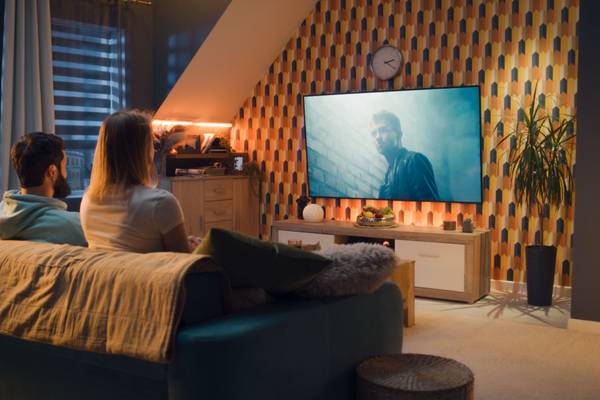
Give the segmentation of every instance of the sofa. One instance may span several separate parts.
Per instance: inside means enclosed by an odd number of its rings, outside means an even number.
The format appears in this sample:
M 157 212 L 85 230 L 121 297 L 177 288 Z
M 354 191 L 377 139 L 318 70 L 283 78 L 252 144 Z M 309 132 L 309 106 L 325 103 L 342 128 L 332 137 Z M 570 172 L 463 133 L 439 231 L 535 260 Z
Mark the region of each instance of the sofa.
M 353 399 L 355 395 L 355 367 L 363 359 L 379 354 L 401 352 L 403 315 L 400 290 L 388 281 L 373 294 L 311 300 L 287 296 L 279 297 L 273 302 L 234 313 L 227 313 L 222 294 L 221 276 L 216 273 L 189 273 L 184 280 L 187 295 L 183 306 L 182 317 L 175 336 L 174 357 L 170 363 L 156 363 L 119 355 L 100 354 L 28 341 L 0 334 L 0 399 L 21 400 L 57 400 L 82 399 L 95 400 L 142 399 L 197 400 L 204 399 L 243 400 L 262 399 L 317 400 Z

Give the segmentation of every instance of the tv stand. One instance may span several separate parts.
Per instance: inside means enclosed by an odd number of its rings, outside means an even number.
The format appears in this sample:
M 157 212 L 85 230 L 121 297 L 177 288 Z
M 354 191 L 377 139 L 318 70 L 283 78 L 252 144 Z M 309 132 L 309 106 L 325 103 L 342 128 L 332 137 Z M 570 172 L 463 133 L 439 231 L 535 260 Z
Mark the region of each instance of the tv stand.
M 271 240 L 286 243 L 290 240 L 301 240 L 306 243 L 319 242 L 322 248 L 329 245 L 347 243 L 361 237 L 370 242 L 387 240 L 401 259 L 415 260 L 415 295 L 419 296 L 473 303 L 490 292 L 491 234 L 486 230 L 477 230 L 472 233 L 463 233 L 459 231 L 445 231 L 438 227 L 427 227 L 403 225 L 391 228 L 382 228 L 360 227 L 349 221 L 328 221 L 312 223 L 301 220 L 283 220 L 274 222 L 271 228 Z

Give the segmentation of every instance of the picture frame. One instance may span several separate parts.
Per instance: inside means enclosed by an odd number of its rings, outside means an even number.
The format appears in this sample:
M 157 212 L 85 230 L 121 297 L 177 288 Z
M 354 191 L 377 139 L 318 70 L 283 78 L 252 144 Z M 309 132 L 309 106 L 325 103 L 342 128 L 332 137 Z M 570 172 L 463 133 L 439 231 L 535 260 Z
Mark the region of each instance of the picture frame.
M 248 162 L 248 153 L 231 153 L 229 165 L 229 170 L 232 175 L 246 175 L 246 166 Z

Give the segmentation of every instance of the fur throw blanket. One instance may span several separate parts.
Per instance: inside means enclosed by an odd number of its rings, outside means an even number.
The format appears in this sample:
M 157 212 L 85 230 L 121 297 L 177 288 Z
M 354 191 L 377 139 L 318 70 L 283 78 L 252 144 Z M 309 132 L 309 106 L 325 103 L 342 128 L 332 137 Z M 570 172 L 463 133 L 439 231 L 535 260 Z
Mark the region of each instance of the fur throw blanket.
M 396 265 L 396 258 L 393 250 L 378 244 L 360 243 L 336 245 L 315 252 L 332 260 L 332 263 L 323 270 L 308 284 L 295 293 L 301 296 L 306 297 L 325 297 L 353 295 L 371 293 L 377 290 L 392 273 Z

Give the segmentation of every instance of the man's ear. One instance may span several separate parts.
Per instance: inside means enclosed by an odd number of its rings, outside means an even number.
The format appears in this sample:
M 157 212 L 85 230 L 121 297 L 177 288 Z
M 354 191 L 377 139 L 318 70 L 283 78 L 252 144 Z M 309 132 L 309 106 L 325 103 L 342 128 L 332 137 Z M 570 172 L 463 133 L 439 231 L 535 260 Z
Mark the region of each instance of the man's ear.
M 55 181 L 59 172 L 57 167 L 53 164 L 50 164 L 46 170 L 46 174 L 45 172 L 46 177 L 50 178 L 53 182 Z

